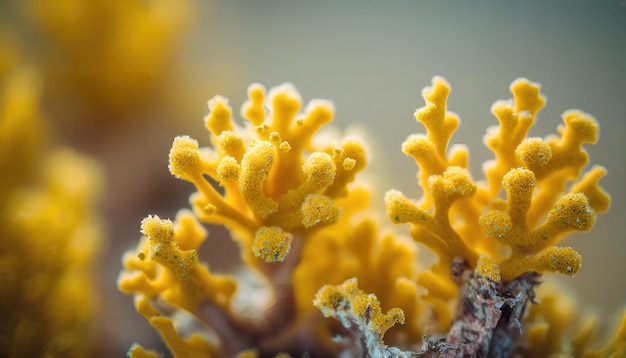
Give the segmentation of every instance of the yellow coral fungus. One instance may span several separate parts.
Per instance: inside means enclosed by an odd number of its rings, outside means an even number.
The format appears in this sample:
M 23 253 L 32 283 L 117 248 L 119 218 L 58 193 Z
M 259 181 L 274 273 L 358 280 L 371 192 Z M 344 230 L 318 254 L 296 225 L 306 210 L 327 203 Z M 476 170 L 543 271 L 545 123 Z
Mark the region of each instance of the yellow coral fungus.
M 178 178 L 191 181 L 199 175 L 201 170 L 201 159 L 198 149 L 198 142 L 186 136 L 176 137 L 170 153 L 169 163 L 169 169 L 172 174 Z
M 311 303 L 317 291 L 325 285 L 338 285 L 351 278 L 357 278 L 361 289 L 374 294 L 384 307 L 399 307 L 404 311 L 406 318 L 406 325 L 396 326 L 387 333 L 385 341 L 398 344 L 409 337 L 417 340 L 422 336 L 425 311 L 418 297 L 418 288 L 416 282 L 417 269 L 415 261 L 416 252 L 410 244 L 398 239 L 392 235 L 385 235 L 380 238 L 378 228 L 373 218 L 367 217 L 360 219 L 358 214 L 364 205 L 368 205 L 366 189 L 360 189 L 363 195 L 350 197 L 337 201 L 337 206 L 343 209 L 341 219 L 335 224 L 324 228 L 315 234 L 303 249 L 300 264 L 294 269 L 293 282 L 298 313 L 302 317 L 307 317 L 313 309 Z
M 495 259 L 491 257 L 481 257 L 477 263 L 477 272 L 485 279 L 497 282 L 501 280 L 500 270 L 498 265 Z
M 320 194 L 310 194 L 305 199 L 302 205 L 303 223 L 304 227 L 312 227 L 320 223 L 327 224 L 336 222 L 338 220 L 339 210 L 333 206 L 333 202 L 331 198 Z
M 572 299 L 555 288 L 547 285 L 539 289 L 537 300 L 538 304 L 531 307 L 526 323 L 527 328 L 525 334 L 530 345 L 528 354 L 534 356 L 548 356 L 560 354 L 567 356 L 596 358 L 605 357 L 617 358 L 626 355 L 626 313 L 624 309 L 615 316 L 614 326 L 612 330 L 606 330 L 598 323 L 596 318 L 581 313 L 575 309 L 575 303 Z
M 139 243 L 138 255 L 127 255 L 124 260 L 129 271 L 120 277 L 119 281 L 120 289 L 126 292 L 138 292 L 149 298 L 164 294 L 168 299 L 170 304 L 193 310 L 207 297 L 219 305 L 226 306 L 230 305 L 236 286 L 230 278 L 211 274 L 206 266 L 197 266 L 197 250 L 208 234 L 199 225 L 189 211 L 182 211 L 177 215 L 176 226 L 169 220 L 163 220 L 155 216 L 146 218 L 142 223 L 142 231 L 147 237 Z M 158 267 L 167 269 L 159 271 Z

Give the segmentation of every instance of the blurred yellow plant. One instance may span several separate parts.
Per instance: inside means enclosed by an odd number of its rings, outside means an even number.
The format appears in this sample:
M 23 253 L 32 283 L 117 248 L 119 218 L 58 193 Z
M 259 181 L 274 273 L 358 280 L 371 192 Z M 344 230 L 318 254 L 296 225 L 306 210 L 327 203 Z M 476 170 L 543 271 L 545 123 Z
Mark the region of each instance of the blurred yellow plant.
M 29 0 L 27 4 L 28 12 L 33 20 L 44 32 L 51 45 L 48 49 L 46 60 L 42 65 L 52 77 L 51 83 L 59 92 L 63 92 L 63 84 L 73 87 L 75 94 L 107 120 L 116 120 L 120 114 L 131 110 L 137 103 L 141 103 L 155 91 L 171 63 L 172 58 L 191 17 L 191 4 L 188 0 L 172 1 L 147 1 L 139 0 L 119 1 L 97 0 Z
M 62 148 L 47 149 L 46 139 L 48 135 L 39 108 L 40 86 L 38 77 L 32 69 L 24 67 L 11 70 L 3 77 L 0 110 L 0 184 L 0 293 L 0 355 L 13 357 L 48 356 L 84 357 L 93 355 L 96 347 L 95 319 L 98 296 L 95 284 L 95 268 L 104 230 L 95 208 L 102 189 L 102 174 L 98 165 L 70 149 Z
M 614 358 L 626 356 L 626 311 L 622 310 L 615 317 L 615 326 L 611 331 L 606 329 L 607 324 L 599 324 L 598 318 L 577 309 L 575 300 L 559 291 L 555 286 L 541 285 L 538 291 L 538 300 L 540 304 L 531 306 L 525 323 L 526 329 L 524 333 L 529 344 L 529 356 L 568 356 L 594 358 L 607 357 Z

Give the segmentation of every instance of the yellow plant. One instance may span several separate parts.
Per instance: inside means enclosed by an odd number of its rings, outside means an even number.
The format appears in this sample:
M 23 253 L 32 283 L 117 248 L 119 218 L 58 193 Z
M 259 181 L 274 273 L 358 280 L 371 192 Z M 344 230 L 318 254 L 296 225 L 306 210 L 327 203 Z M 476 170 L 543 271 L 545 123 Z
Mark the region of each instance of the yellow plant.
M 496 102 L 492 107 L 492 113 L 500 121 L 500 126 L 490 128 L 485 137 L 485 143 L 495 154 L 495 160 L 484 163 L 486 182 L 475 183 L 468 170 L 468 149 L 457 145 L 448 154 L 448 143 L 460 120 L 452 113 L 446 111 L 446 101 L 451 88 L 443 78 L 435 77 L 432 86 L 422 92 L 427 105 L 417 110 L 414 117 L 427 128 L 427 135 L 418 134 L 410 136 L 403 145 L 404 153 L 414 158 L 420 168 L 419 179 L 425 194 L 420 202 L 412 202 L 399 192 L 391 189 L 386 195 L 386 204 L 390 219 L 396 223 L 411 223 L 413 240 L 426 246 L 439 256 L 439 262 L 428 271 L 421 274 L 417 282 L 429 292 L 424 298 L 433 305 L 438 316 L 441 330 L 446 330 L 452 318 L 449 302 L 458 296 L 458 286 L 451 275 L 452 263 L 455 258 L 460 258 L 493 280 L 508 282 L 527 272 L 556 272 L 574 276 L 581 266 L 581 257 L 573 248 L 556 246 L 570 231 L 586 231 L 591 228 L 596 214 L 608 210 L 609 198 L 597 183 L 607 170 L 596 165 L 581 177 L 582 170 L 587 163 L 587 155 L 581 147 L 584 143 L 596 143 L 598 127 L 594 118 L 580 111 L 566 111 L 563 115 L 564 125 L 559 127 L 560 136 L 546 138 L 525 138 L 545 100 L 538 90 L 540 86 L 525 79 L 515 80 L 510 87 L 514 100 Z M 477 261 L 482 255 L 490 259 Z M 503 188 L 506 198 L 500 196 Z
M 170 154 L 170 173 L 194 184 L 197 190 L 190 198 L 193 210 L 180 210 L 174 222 L 150 215 L 141 224 L 143 236 L 137 249 L 126 254 L 118 285 L 122 291 L 134 294 L 137 310 L 158 330 L 175 356 L 202 356 L 335 355 L 342 354 L 410 357 L 417 355 L 450 357 L 464 355 L 510 354 L 524 339 L 537 346 L 522 348 L 532 352 L 547 352 L 592 351 L 582 323 L 578 340 L 543 349 L 533 310 L 527 332 L 524 320 L 541 272 L 557 272 L 572 276 L 580 270 L 581 256 L 573 249 L 556 246 L 569 231 L 589 231 L 597 214 L 608 210 L 609 198 L 597 182 L 607 171 L 597 166 L 582 174 L 588 158 L 581 145 L 597 141 L 598 125 L 592 117 L 579 111 L 566 111 L 557 137 L 525 138 L 544 102 L 537 85 L 522 78 L 512 83 L 513 101 L 497 101 L 491 109 L 501 126 L 489 130 L 484 142 L 495 154 L 495 160 L 485 164 L 486 182 L 474 182 L 468 169 L 468 149 L 462 146 L 447 148 L 460 120 L 445 109 L 450 87 L 438 76 L 423 93 L 427 105 L 416 112 L 416 117 L 426 128 L 428 133 L 409 136 L 402 150 L 418 162 L 424 197 L 416 203 L 393 189 L 384 197 L 391 222 L 412 224 L 411 237 L 437 254 L 440 260 L 428 271 L 417 272 L 414 244 L 390 233 L 381 235 L 370 207 L 369 188 L 353 181 L 366 164 L 366 151 L 360 141 L 349 137 L 337 143 L 315 133 L 332 120 L 333 106 L 328 101 L 312 101 L 301 114 L 300 94 L 288 83 L 266 92 L 260 84 L 251 85 L 241 111 L 246 123 L 235 124 L 228 101 L 219 95 L 210 100 L 205 124 L 211 135 L 211 147 L 202 147 L 188 135 L 175 138 Z M 229 276 L 214 274 L 198 255 L 198 250 L 208 234 L 200 223 L 224 225 L 239 245 L 245 268 Z M 137 344 L 128 352 L 133 357 L 155 356 Z M 618 352 L 621 346 L 610 343 L 604 352 Z M 553 324 L 554 334 L 560 335 L 557 322 Z M 624 334 L 620 327 L 615 342 Z M 419 285 L 427 291 L 420 295 Z
M 2 84 L 0 111 L 0 188 L 0 294 L 0 355 L 14 357 L 39 356 L 56 356 L 81 357 L 93 355 L 96 343 L 95 320 L 98 297 L 94 284 L 96 259 L 104 229 L 94 209 L 102 188 L 102 173 L 95 163 L 67 148 L 46 149 L 46 129 L 38 109 L 40 92 L 38 78 L 32 69 L 24 67 L 9 71 Z
M 284 288 L 273 281 L 282 269 L 289 273 L 300 259 L 301 252 L 321 228 L 338 222 L 342 214 L 337 201 L 357 202 L 368 194 L 364 191 L 347 188 L 357 172 L 365 168 L 365 151 L 358 139 L 346 138 L 340 142 L 313 143 L 313 135 L 324 125 L 332 121 L 333 107 L 329 101 L 312 101 L 301 115 L 301 97 L 292 85 L 286 83 L 268 92 L 259 84 L 252 84 L 248 91 L 249 99 L 242 107 L 242 115 L 247 121 L 242 127 L 232 121 L 230 106 L 225 98 L 218 96 L 208 101 L 210 113 L 204 121 L 211 134 L 212 147 L 201 148 L 196 140 L 183 136 L 175 138 L 169 157 L 171 173 L 181 179 L 192 182 L 198 190 L 191 198 L 195 215 L 201 222 L 227 225 L 233 239 L 239 243 L 243 261 L 264 278 L 265 284 L 272 293 L 272 299 L 279 300 L 285 295 Z M 205 234 L 190 212 L 181 212 L 175 224 L 152 216 L 142 222 L 142 231 L 148 237 L 139 246 L 139 254 L 129 254 L 124 261 L 127 271 L 120 278 L 120 288 L 125 292 L 141 293 L 136 305 L 149 305 L 150 299 L 163 298 L 171 305 L 196 313 L 203 305 L 217 305 L 228 312 L 228 321 L 242 329 L 244 319 L 232 314 L 232 300 L 236 286 L 234 278 L 210 274 L 207 266 L 196 264 L 195 253 Z M 309 289 L 306 308 L 310 312 L 311 302 L 320 285 Z M 291 310 L 284 319 L 302 322 L 306 319 Z M 214 354 L 216 349 L 207 342 L 202 354 Z M 226 352 L 235 353 L 249 347 L 236 345 Z M 177 227 L 183 223 L 185 219 L 191 229 L 182 232 Z M 185 256 L 191 264 L 185 263 L 182 272 L 178 265 Z M 269 329 L 256 322 L 259 331 Z M 169 343 L 169 333 L 161 332 Z M 294 302 L 288 302 L 285 308 L 294 306 Z M 169 346 L 176 353 L 181 351 Z M 350 276 L 342 275 L 342 281 Z
M 186 136 L 176 138 L 170 152 L 170 172 L 177 177 L 192 182 L 199 191 L 191 198 L 196 215 L 202 221 L 208 223 L 227 224 L 234 238 L 241 244 L 243 260 L 252 267 L 265 268 L 257 258 L 269 263 L 285 260 L 294 239 L 305 241 L 316 229 L 337 222 L 339 211 L 333 200 L 348 195 L 347 185 L 365 165 L 365 151 L 358 141 L 348 138 L 341 143 L 327 143 L 317 148 L 312 142 L 313 134 L 332 119 L 333 108 L 331 102 L 319 101 L 311 102 L 303 115 L 296 118 L 301 106 L 300 96 L 289 83 L 274 89 L 269 93 L 270 113 L 264 108 L 265 88 L 256 84 L 249 87 L 249 101 L 242 107 L 242 114 L 247 121 L 245 128 L 239 128 L 231 119 L 231 109 L 225 99 L 218 96 L 209 101 L 210 114 L 204 119 L 214 148 L 200 148 L 196 141 Z M 207 176 L 216 181 L 219 187 L 212 186 Z M 225 195 L 219 194 L 222 187 Z
M 36 25 L 43 30 L 49 45 L 46 62 L 42 64 L 52 78 L 51 85 L 61 93 L 66 85 L 73 88 L 75 93 L 96 112 L 110 121 L 119 118 L 119 114 L 132 109 L 136 104 L 146 100 L 158 87 L 171 64 L 172 56 L 189 21 L 191 5 L 189 1 L 147 1 L 137 0 L 121 1 L 93 0 L 29 0 L 27 4 L 28 12 Z

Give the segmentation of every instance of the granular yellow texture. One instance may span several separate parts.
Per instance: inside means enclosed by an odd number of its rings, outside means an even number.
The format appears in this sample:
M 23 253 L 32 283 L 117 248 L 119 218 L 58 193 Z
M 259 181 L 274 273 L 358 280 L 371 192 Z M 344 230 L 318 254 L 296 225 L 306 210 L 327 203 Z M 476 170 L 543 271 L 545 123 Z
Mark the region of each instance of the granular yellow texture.
M 404 324 L 405 318 L 404 314 L 401 309 L 395 308 L 391 309 L 387 313 L 383 313 L 381 308 L 380 303 L 374 294 L 368 294 L 358 288 L 358 281 L 355 279 L 351 279 L 338 286 L 327 285 L 321 288 L 318 292 L 313 303 L 319 309 L 325 317 L 337 317 L 346 314 L 356 318 L 361 322 L 365 324 L 369 330 L 375 333 L 381 342 L 385 332 L 396 324 Z
M 124 257 L 125 270 L 117 281 L 121 291 L 135 294 L 137 308 L 160 332 L 172 352 L 178 356 L 249 354 L 257 351 L 242 346 L 230 336 L 218 330 L 224 323 L 240 334 L 277 335 L 273 330 L 288 328 L 262 328 L 273 319 L 257 322 L 239 315 L 233 301 L 237 286 L 234 277 L 212 274 L 207 265 L 199 262 L 196 252 L 207 234 L 199 222 L 224 225 L 239 245 L 244 264 L 260 276 L 264 287 L 282 309 L 295 308 L 281 319 L 296 325 L 309 325 L 311 320 L 321 320 L 312 303 L 315 293 L 327 282 L 311 269 L 335 263 L 324 259 L 332 253 L 324 251 L 317 260 L 303 259 L 302 254 L 323 246 L 329 232 L 343 244 L 337 254 L 354 251 L 356 243 L 344 239 L 357 240 L 363 234 L 367 235 L 367 245 L 359 248 L 363 253 L 351 258 L 341 258 L 338 263 L 350 261 L 348 268 L 336 270 L 333 279 L 343 282 L 355 273 L 355 260 L 367 257 L 374 261 L 379 254 L 374 251 L 378 242 L 376 225 L 370 218 L 352 229 L 352 216 L 369 205 L 369 194 L 365 189 L 348 186 L 366 165 L 366 150 L 359 140 L 349 137 L 336 141 L 324 137 L 313 140 L 316 133 L 333 119 L 333 103 L 320 100 L 311 101 L 301 114 L 302 100 L 292 84 L 284 84 L 268 91 L 258 83 L 248 88 L 248 101 L 242 106 L 243 126 L 232 120 L 232 110 L 225 98 L 217 96 L 208 101 L 209 112 L 204 121 L 210 134 L 211 146 L 202 148 L 196 140 L 188 136 L 176 136 L 169 154 L 169 170 L 175 177 L 193 183 L 198 191 L 191 196 L 193 212 L 182 210 L 173 222 L 154 216 L 146 217 L 141 226 L 144 237 L 137 248 Z M 189 312 L 212 328 L 218 340 L 212 341 L 197 335 L 182 340 L 183 333 L 173 328 L 174 319 L 157 305 L 158 300 Z M 410 250 L 388 238 L 380 254 L 390 256 L 381 260 L 381 268 L 396 265 L 391 252 L 403 253 L 409 260 L 396 262 L 401 269 L 393 273 L 394 278 L 407 274 L 406 283 L 391 283 L 391 286 L 407 286 L 407 297 L 417 297 Z M 272 281 L 278 273 L 289 278 L 292 271 L 303 277 L 287 285 Z M 318 339 L 330 339 L 330 330 L 316 328 Z M 224 313 L 211 322 L 206 315 L 214 309 Z M 387 294 L 382 290 L 376 290 L 387 302 L 396 288 Z M 138 357 L 144 351 L 136 344 L 130 352 Z M 260 303 L 251 303 L 258 310 L 268 309 Z M 414 302 L 407 310 L 415 315 Z M 380 288 L 390 287 L 382 279 Z M 343 231 L 332 231 L 339 224 Z
M 496 102 L 490 109 L 500 125 L 488 129 L 484 142 L 495 155 L 495 159 L 484 163 L 486 182 L 475 182 L 468 170 L 468 148 L 457 144 L 448 151 L 448 144 L 459 123 L 459 117 L 445 109 L 450 87 L 442 77 L 435 77 L 431 85 L 422 92 L 427 105 L 417 110 L 414 117 L 426 127 L 426 134 L 412 134 L 403 145 L 403 152 L 414 158 L 419 167 L 419 183 L 425 193 L 419 202 L 412 201 L 396 190 L 388 191 L 385 199 L 389 217 L 395 223 L 408 223 L 412 225 L 411 234 L 415 241 L 429 247 L 440 259 L 428 272 L 421 273 L 417 283 L 429 291 L 424 298 L 432 304 L 438 317 L 441 330 L 446 330 L 451 315 L 449 304 L 457 295 L 457 287 L 451 276 L 451 263 L 454 258 L 464 259 L 471 268 L 478 267 L 480 274 L 495 281 L 509 281 L 526 272 L 555 272 L 573 276 L 580 270 L 581 257 L 573 248 L 556 246 L 571 231 L 589 231 L 595 220 L 595 214 L 608 210 L 609 198 L 597 182 L 607 171 L 597 165 L 583 173 L 588 157 L 581 145 L 595 143 L 598 135 L 598 125 L 594 118 L 582 111 L 570 110 L 563 114 L 563 124 L 558 129 L 559 135 L 546 138 L 527 138 L 528 132 L 545 101 L 538 84 L 520 78 L 511 84 L 512 100 Z
M 161 312 L 152 301 L 159 297 L 170 305 L 193 313 L 208 301 L 219 307 L 229 308 L 236 288 L 236 283 L 229 277 L 211 274 L 207 266 L 197 264 L 197 250 L 208 234 L 189 211 L 181 210 L 176 219 L 176 226 L 169 220 L 163 220 L 156 216 L 150 216 L 143 220 L 141 226 L 144 237 L 140 242 L 136 252 L 127 252 L 123 261 L 127 270 L 120 275 L 118 285 L 123 292 L 134 293 L 136 310 L 145 317 L 161 334 L 173 354 L 184 357 L 206 357 L 215 356 L 215 348 L 202 335 L 194 335 L 186 339 L 181 338 L 175 327 L 172 319 Z M 136 344 L 129 353 L 134 357 L 141 357 L 144 351 Z
M 350 138 L 338 143 L 329 142 L 317 147 L 312 140 L 315 133 L 332 120 L 333 106 L 329 101 L 312 101 L 300 115 L 302 103 L 299 94 L 291 84 L 285 84 L 275 88 L 267 95 L 264 87 L 254 83 L 248 90 L 248 100 L 243 106 L 241 112 L 246 121 L 242 127 L 233 121 L 231 108 L 225 98 L 217 95 L 207 103 L 210 111 L 204 122 L 211 135 L 211 147 L 200 147 L 197 141 L 187 136 L 176 137 L 170 153 L 170 171 L 176 177 L 193 183 L 198 191 L 191 199 L 195 213 L 202 222 L 228 225 L 233 237 L 241 244 L 243 260 L 252 267 L 259 266 L 258 259 L 268 262 L 283 261 L 288 254 L 294 240 L 304 240 L 321 227 L 337 222 L 341 213 L 334 203 L 336 199 L 348 195 L 347 185 L 365 165 L 365 149 L 357 140 Z
M 606 170 L 596 166 L 583 173 L 588 158 L 581 145 L 597 141 L 596 120 L 579 111 L 566 111 L 559 135 L 545 139 L 525 137 L 544 101 L 537 85 L 521 78 L 512 84 L 513 100 L 496 102 L 491 109 L 501 125 L 489 130 L 484 142 L 495 153 L 495 160 L 484 164 L 486 182 L 475 182 L 468 168 L 468 149 L 457 145 L 448 150 L 450 139 L 460 120 L 445 108 L 450 88 L 443 78 L 434 78 L 432 87 L 423 90 L 427 105 L 416 112 L 416 117 L 427 129 L 426 134 L 410 135 L 402 150 L 417 161 L 424 196 L 416 203 L 394 189 L 385 195 L 387 214 L 393 223 L 410 223 L 413 241 L 380 231 L 375 214 L 370 210 L 371 189 L 353 180 L 366 164 L 364 144 L 350 137 L 335 142 L 315 134 L 333 119 L 333 106 L 329 101 L 313 101 L 301 112 L 302 102 L 293 85 L 285 84 L 268 91 L 257 83 L 248 88 L 248 100 L 242 107 L 243 124 L 235 123 L 227 99 L 217 96 L 208 101 L 209 113 L 204 120 L 212 142 L 205 148 L 188 135 L 175 138 L 169 154 L 169 171 L 178 178 L 192 183 L 197 190 L 190 198 L 193 211 L 181 210 L 173 222 L 149 215 L 141 224 L 143 236 L 137 249 L 126 254 L 118 284 L 122 291 L 134 294 L 137 310 L 158 330 L 175 356 L 234 356 L 247 357 L 313 354 L 322 356 L 363 353 L 408 356 L 418 353 L 399 349 L 413 349 L 427 332 L 445 333 L 453 318 L 451 311 L 463 282 L 485 282 L 499 288 L 528 272 L 556 272 L 574 276 L 580 269 L 581 257 L 573 248 L 557 246 L 568 232 L 590 230 L 597 213 L 608 210 L 609 197 L 598 185 Z M 197 254 L 207 234 L 201 223 L 225 226 L 240 248 L 245 269 L 228 276 L 214 274 Z M 537 354 L 563 352 L 562 328 L 573 319 L 554 310 L 548 319 L 564 322 L 547 327 L 533 318 L 525 337 Z M 414 241 L 423 244 L 440 257 L 430 270 L 418 273 Z M 189 319 L 207 329 L 190 333 L 175 314 L 182 311 L 193 317 Z M 583 324 L 574 344 L 591 353 L 588 332 Z M 153 355 L 136 344 L 129 353 L 133 358 Z M 515 300 L 516 317 L 523 317 L 524 302 Z M 446 344 L 427 337 L 425 347 L 442 347 Z M 342 322 L 343 331 L 317 311 Z M 532 282 L 526 297 L 534 298 Z M 256 284 L 246 273 L 256 273 Z M 356 347 L 345 346 L 352 338 Z M 500 297 L 512 307 L 511 299 Z M 539 317 L 544 313 L 531 313 L 531 317 Z M 490 317 L 501 317 L 495 310 Z
M 359 286 L 364 292 L 373 293 L 385 309 L 401 308 L 406 318 L 404 325 L 397 325 L 390 329 L 385 336 L 385 342 L 389 344 L 400 344 L 410 339 L 421 340 L 428 315 L 427 310 L 418 295 L 417 277 L 416 248 L 407 240 L 403 240 L 389 233 L 381 233 L 375 217 L 362 213 L 370 204 L 370 194 L 366 188 L 357 188 L 359 194 L 337 200 L 337 206 L 343 209 L 341 219 L 335 224 L 318 231 L 304 246 L 300 263 L 294 270 L 292 282 L 298 314 L 303 318 L 316 312 L 311 303 L 318 291 L 326 285 L 340 285 L 352 278 L 358 280 Z

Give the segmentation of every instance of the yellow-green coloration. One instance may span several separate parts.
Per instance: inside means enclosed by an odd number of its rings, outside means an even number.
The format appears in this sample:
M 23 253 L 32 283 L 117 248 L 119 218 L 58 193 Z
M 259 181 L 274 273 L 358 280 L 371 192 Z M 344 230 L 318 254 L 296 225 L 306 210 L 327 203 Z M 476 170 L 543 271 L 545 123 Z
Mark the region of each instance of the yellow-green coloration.
M 100 296 L 95 286 L 96 276 L 95 270 L 105 229 L 96 209 L 103 187 L 103 172 L 95 162 L 70 149 L 50 146 L 45 120 L 39 109 L 40 93 L 39 77 L 31 68 L 13 68 L 0 75 L 0 193 L 0 357 L 82 357 L 95 355 L 97 342 L 95 325 Z
M 455 146 L 448 152 L 448 144 L 460 121 L 455 115 L 446 111 L 446 100 L 451 88 L 443 78 L 435 77 L 431 86 L 422 92 L 427 105 L 416 111 L 415 118 L 426 127 L 427 133 L 411 135 L 403 145 L 403 152 L 414 158 L 419 167 L 420 184 L 426 193 L 419 202 L 412 202 L 396 190 L 389 191 L 385 197 L 389 218 L 396 223 L 412 223 L 411 235 L 415 241 L 426 246 L 439 256 L 439 261 L 427 272 L 421 274 L 417 282 L 429 291 L 424 298 L 431 303 L 440 320 L 440 329 L 445 330 L 451 314 L 448 303 L 457 296 L 457 288 L 450 275 L 450 265 L 454 258 L 464 259 L 484 277 L 507 282 L 526 272 L 556 272 L 574 276 L 581 267 L 581 256 L 571 248 L 555 247 L 570 231 L 588 231 L 594 222 L 595 214 L 608 210 L 609 198 L 597 183 L 606 172 L 602 167 L 594 167 L 581 177 L 583 168 L 587 163 L 587 156 L 581 145 L 597 141 L 598 126 L 594 118 L 580 111 L 566 111 L 563 115 L 563 125 L 558 128 L 560 136 L 545 138 L 525 138 L 545 100 L 537 85 L 525 79 L 518 79 L 511 84 L 512 100 L 495 102 L 491 110 L 501 125 L 488 129 L 484 144 L 495 153 L 495 159 L 484 164 L 486 182 L 474 183 L 467 170 L 469 151 L 463 146 Z M 503 188 L 506 195 L 504 199 L 499 196 Z
M 326 317 L 337 317 L 343 312 L 348 312 L 360 321 L 372 332 L 377 336 L 381 343 L 386 331 L 398 323 L 404 324 L 405 320 L 404 312 L 398 308 L 392 308 L 387 313 L 383 313 L 379 302 L 375 294 L 368 294 L 358 288 L 358 283 L 357 279 L 349 279 L 342 284 L 337 286 L 327 285 L 321 288 L 315 296 L 313 303 L 322 313 Z

